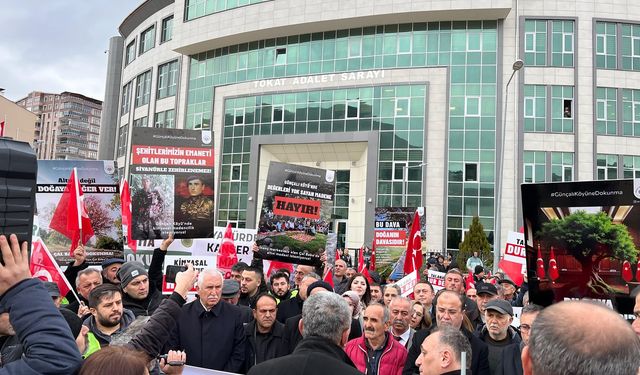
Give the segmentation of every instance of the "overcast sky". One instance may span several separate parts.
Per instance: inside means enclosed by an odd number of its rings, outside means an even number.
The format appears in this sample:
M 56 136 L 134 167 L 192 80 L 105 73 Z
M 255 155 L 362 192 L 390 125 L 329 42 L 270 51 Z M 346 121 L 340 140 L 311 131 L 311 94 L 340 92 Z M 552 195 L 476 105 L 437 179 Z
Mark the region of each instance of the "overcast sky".
M 14 101 L 22 98 L 32 91 L 59 93 L 66 91 L 76 92 L 103 101 L 106 75 L 107 55 L 104 51 L 108 49 L 110 37 L 118 35 L 118 27 L 127 15 L 140 4 L 142 0 L 0 0 L 0 88 L 5 88 L 5 96 Z

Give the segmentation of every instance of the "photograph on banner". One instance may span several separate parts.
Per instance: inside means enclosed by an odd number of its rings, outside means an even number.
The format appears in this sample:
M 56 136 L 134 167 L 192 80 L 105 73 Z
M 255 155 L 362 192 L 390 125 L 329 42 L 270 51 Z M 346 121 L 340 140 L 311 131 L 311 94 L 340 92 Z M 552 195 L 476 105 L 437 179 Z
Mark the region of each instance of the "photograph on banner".
M 187 238 L 209 238 L 213 233 L 214 194 L 213 183 L 214 154 L 211 131 L 135 127 L 132 134 L 132 151 L 129 183 L 131 192 L 132 218 L 132 238 L 138 240 L 149 240 L 165 238 L 172 232 L 176 239 Z
M 226 227 L 215 227 L 214 230 L 213 238 L 197 239 L 177 239 L 168 247 L 167 256 L 179 256 L 190 255 L 202 257 L 213 256 L 218 255 Z M 247 264 L 251 264 L 253 257 L 253 252 L 251 249 L 256 240 L 256 229 L 232 228 L 233 236 L 239 262 L 244 262 Z M 126 257 L 127 261 L 133 260 L 141 262 L 148 268 L 154 249 L 159 247 L 163 240 L 139 240 L 137 243 L 137 252 L 133 253 L 128 247 L 125 247 Z
M 66 186 L 74 167 L 76 168 L 86 210 L 95 234 L 89 241 L 85 247 L 87 255 L 86 262 L 90 265 L 99 265 L 105 259 L 123 256 L 120 198 L 119 193 L 119 180 L 115 163 L 110 161 L 56 160 L 38 160 L 38 171 L 36 200 L 39 231 L 39 236 L 54 256 L 58 265 L 66 265 L 74 259 L 70 256 L 71 240 L 55 230 L 49 227 L 57 206 L 61 199 Z
M 169 283 L 166 281 L 167 269 L 168 266 L 184 266 L 188 263 L 192 264 L 195 270 L 200 271 L 204 270 L 205 268 L 216 267 L 216 256 L 211 255 L 207 256 L 197 256 L 187 255 L 183 256 L 167 255 L 164 262 L 163 269 L 163 279 L 162 290 L 163 294 L 171 294 L 175 288 L 175 283 Z M 194 288 L 190 290 L 189 294 L 195 295 L 196 291 L 196 285 Z
M 634 302 L 629 293 L 640 284 L 640 270 L 638 266 L 638 249 L 640 245 L 640 179 L 536 184 L 522 184 L 522 197 L 529 290 L 531 301 L 545 306 L 563 300 L 586 298 L 598 300 L 615 309 L 622 314 L 632 314 Z
M 301 264 L 315 265 L 320 262 L 320 257 L 325 250 L 331 219 L 335 189 L 335 171 L 276 162 L 270 162 L 258 226 L 257 241 L 261 253 L 265 259 Z
M 376 253 L 376 270 L 384 279 L 392 274 L 395 265 L 405 253 L 407 248 L 407 238 L 410 232 L 414 214 L 417 209 L 420 219 L 422 245 L 423 253 L 426 248 L 426 218 L 423 207 L 376 207 L 375 211 L 374 234 L 374 245 Z M 402 269 L 402 265 L 400 265 L 400 270 Z
M 523 275 L 526 271 L 526 249 L 524 243 L 524 233 L 510 231 L 508 234 L 507 241 L 501 255 L 501 259 L 499 263 L 499 268 L 505 272 L 513 282 L 520 286 L 524 280 Z

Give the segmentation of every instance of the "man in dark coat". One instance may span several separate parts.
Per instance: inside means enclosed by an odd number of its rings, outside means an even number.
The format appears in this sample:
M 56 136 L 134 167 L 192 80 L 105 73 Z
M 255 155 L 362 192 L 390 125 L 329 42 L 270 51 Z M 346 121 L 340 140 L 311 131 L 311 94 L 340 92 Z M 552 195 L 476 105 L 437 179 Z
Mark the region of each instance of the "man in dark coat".
M 308 298 L 303 307 L 302 318 L 300 325 L 304 337 L 292 354 L 264 362 L 251 368 L 248 375 L 278 375 L 282 374 L 295 375 L 321 375 L 330 374 L 353 375 L 361 375 L 342 348 L 348 340 L 352 315 L 351 310 L 345 300 L 337 294 L 326 292 L 320 292 Z
M 187 365 L 231 372 L 241 372 L 245 365 L 245 337 L 243 325 L 238 307 L 221 301 L 223 275 L 215 269 L 210 268 L 202 271 L 198 279 L 198 300 L 185 304 L 175 330 L 172 334 L 168 345 L 170 350 L 182 350 L 186 351 Z
M 161 243 L 160 247 L 155 249 L 151 261 L 148 272 L 141 263 L 134 261 L 124 263 L 117 272 L 117 276 L 120 281 L 120 286 L 123 292 L 122 299 L 124 308 L 133 312 L 136 317 L 141 316 L 148 316 L 152 314 L 162 301 L 162 283 L 163 275 L 162 268 L 167 250 L 173 241 L 173 237 L 170 236 Z
M 462 327 L 462 323 L 464 318 L 463 301 L 463 296 L 456 292 L 450 291 L 442 291 L 439 295 L 435 306 L 436 316 L 435 322 L 438 326 L 447 325 L 459 329 L 468 339 L 472 349 L 472 361 L 471 366 L 472 374 L 477 375 L 489 375 L 488 346 L 471 332 Z M 420 354 L 420 347 L 425 338 L 431 333 L 428 329 L 416 331 L 413 337 L 413 343 L 409 351 L 403 372 L 403 375 L 412 375 L 418 372 L 415 362 Z
M 284 349 L 283 345 L 284 333 L 284 325 L 275 319 L 277 308 L 277 301 L 275 297 L 266 293 L 258 295 L 253 312 L 254 320 L 245 325 L 246 351 L 246 364 L 245 373 L 253 366 L 262 362 L 288 354 Z

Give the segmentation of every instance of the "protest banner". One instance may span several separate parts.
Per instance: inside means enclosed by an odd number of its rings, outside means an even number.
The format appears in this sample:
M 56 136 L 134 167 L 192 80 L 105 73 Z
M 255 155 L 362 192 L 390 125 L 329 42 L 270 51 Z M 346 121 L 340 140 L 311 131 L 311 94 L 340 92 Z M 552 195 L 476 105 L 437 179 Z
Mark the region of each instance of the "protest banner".
M 526 249 L 524 243 L 524 233 L 510 231 L 508 234 L 507 242 L 503 250 L 501 259 L 498 266 L 509 276 L 509 278 L 518 285 L 521 285 L 523 281 L 523 273 L 526 272 Z
M 171 294 L 175 287 L 175 283 L 167 283 L 165 279 L 166 272 L 169 265 L 178 266 L 184 266 L 188 263 L 192 264 L 195 270 L 200 271 L 206 268 L 215 267 L 216 263 L 216 256 L 190 256 L 192 255 L 181 256 L 167 255 L 165 258 L 163 272 L 163 277 L 162 294 Z M 190 292 L 190 294 L 195 294 L 196 290 L 195 286 Z
M 218 256 L 226 227 L 216 227 L 214 229 L 213 238 L 201 239 L 176 239 L 168 248 L 167 256 L 172 255 L 192 255 L 196 257 Z M 256 241 L 256 229 L 232 228 L 238 260 L 247 264 L 251 264 L 253 257 L 253 252 L 251 248 Z M 141 262 L 148 268 L 154 249 L 159 247 L 163 240 L 141 240 L 137 241 L 138 250 L 135 254 L 125 246 L 126 261 L 134 260 Z
M 320 257 L 325 250 L 331 218 L 335 188 L 335 171 L 276 162 L 271 162 L 269 168 L 258 228 L 257 241 L 263 258 L 301 264 L 314 265 L 320 263 Z
M 85 247 L 87 255 L 86 262 L 90 265 L 98 265 L 105 259 L 123 256 L 121 225 L 121 215 L 119 191 L 119 184 L 116 167 L 113 161 L 50 160 L 49 160 L 38 160 L 38 171 L 36 201 L 39 226 L 39 236 L 56 260 L 59 265 L 65 265 L 74 259 L 70 255 L 71 240 L 49 227 L 56 208 L 61 199 L 74 166 L 77 170 L 79 182 L 82 187 L 84 203 L 95 234 L 89 241 Z
M 384 278 L 392 274 L 394 266 L 407 250 L 407 240 L 414 215 L 417 209 L 420 217 L 420 233 L 422 240 L 422 249 L 426 249 L 426 235 L 425 231 L 426 225 L 426 218 L 423 207 L 377 207 L 375 211 L 374 234 L 373 246 L 376 251 L 376 271 Z
M 436 292 L 444 288 L 444 282 L 446 273 L 432 270 L 428 270 L 428 280 L 432 285 L 435 292 Z
M 624 314 L 633 313 L 634 300 L 629 294 L 640 282 L 630 271 L 636 271 L 640 241 L 640 179 L 632 180 L 585 181 L 579 182 L 536 184 L 522 184 L 522 197 L 530 301 L 545 306 L 558 301 L 586 298 L 598 300 Z
M 214 199 L 213 183 L 214 151 L 210 131 L 180 129 L 166 129 L 135 127 L 132 134 L 131 175 L 129 179 L 131 195 L 132 217 L 132 238 L 138 240 L 149 240 L 167 237 L 169 233 L 173 233 L 175 238 L 206 238 L 211 236 L 213 231 Z
M 395 283 L 400 288 L 402 297 L 406 297 L 413 293 L 413 290 L 418 280 L 417 275 L 417 271 L 413 271 Z

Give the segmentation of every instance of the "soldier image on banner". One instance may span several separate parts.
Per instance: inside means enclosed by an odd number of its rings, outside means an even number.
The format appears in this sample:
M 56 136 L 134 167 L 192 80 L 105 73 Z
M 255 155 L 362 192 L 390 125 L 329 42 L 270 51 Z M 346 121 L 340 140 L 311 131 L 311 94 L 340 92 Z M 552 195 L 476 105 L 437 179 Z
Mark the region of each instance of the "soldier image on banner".
M 314 265 L 320 262 L 320 257 L 325 250 L 331 217 L 335 187 L 335 175 L 334 171 L 275 162 L 270 163 L 258 228 L 257 240 L 262 258 L 293 263 Z
M 209 131 L 178 129 L 134 128 L 132 136 L 132 152 L 131 169 L 132 237 L 137 240 L 153 240 L 167 237 L 169 233 L 173 233 L 176 239 L 184 239 L 207 238 L 213 235 L 213 222 L 214 202 L 213 179 L 214 151 Z

